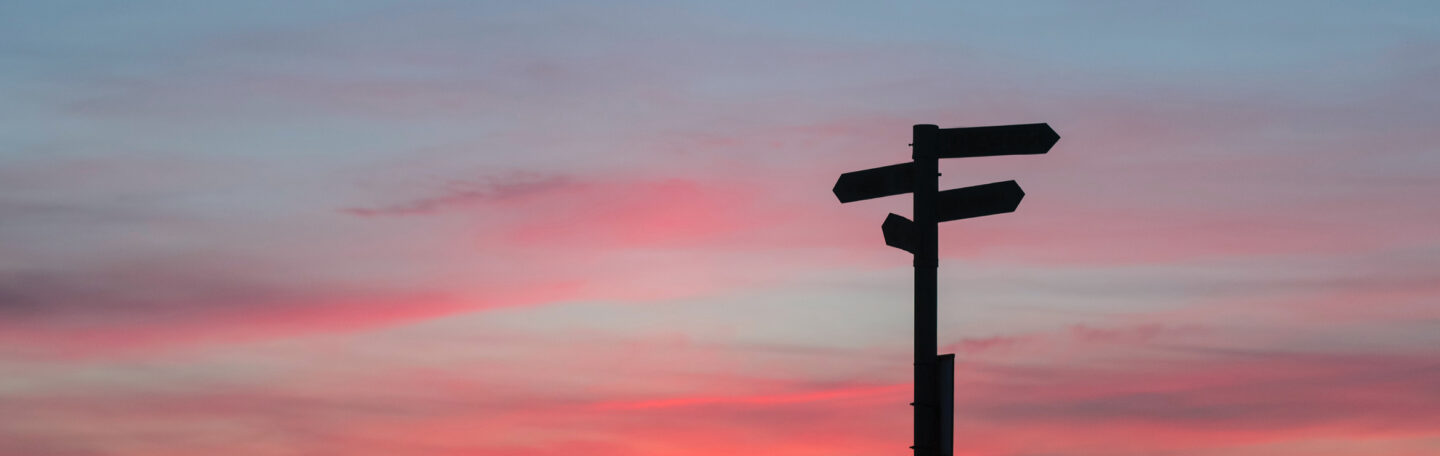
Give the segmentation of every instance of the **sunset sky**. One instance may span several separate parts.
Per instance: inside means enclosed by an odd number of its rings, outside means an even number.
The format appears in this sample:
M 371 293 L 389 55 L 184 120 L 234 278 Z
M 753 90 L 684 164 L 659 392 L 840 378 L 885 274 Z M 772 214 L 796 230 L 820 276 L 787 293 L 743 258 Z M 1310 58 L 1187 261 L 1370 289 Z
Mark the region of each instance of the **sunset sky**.
M 913 123 L 953 127 L 1048 122 L 1062 137 L 1048 155 L 944 160 L 942 189 L 1016 179 L 1028 194 L 1016 213 L 943 224 L 940 229 L 939 344 L 956 359 L 957 456 L 1435 456 L 1440 444 L 1440 2 L 1410 2 L 953 2 L 145 1 L 0 1 L 0 456 L 732 456 L 858 456 L 910 454 L 911 258 L 884 244 L 879 227 L 887 212 L 910 213 L 908 195 L 841 205 L 830 190 L 840 173 L 906 161 Z

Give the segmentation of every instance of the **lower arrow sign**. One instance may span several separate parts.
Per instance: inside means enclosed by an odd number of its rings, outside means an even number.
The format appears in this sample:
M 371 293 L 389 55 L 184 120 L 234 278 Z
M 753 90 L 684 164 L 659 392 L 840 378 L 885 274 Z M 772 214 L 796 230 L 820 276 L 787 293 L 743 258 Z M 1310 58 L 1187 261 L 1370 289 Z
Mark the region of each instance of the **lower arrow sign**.
M 882 225 L 885 241 L 887 245 L 904 250 L 913 254 L 914 253 L 914 223 L 905 217 L 892 213 L 890 213 Z
M 1014 212 L 1025 194 L 1016 182 L 1012 180 L 944 191 L 937 194 L 936 213 L 937 221 L 948 221 Z M 915 254 L 915 223 L 905 217 L 892 213 L 887 216 L 881 227 L 887 245 Z

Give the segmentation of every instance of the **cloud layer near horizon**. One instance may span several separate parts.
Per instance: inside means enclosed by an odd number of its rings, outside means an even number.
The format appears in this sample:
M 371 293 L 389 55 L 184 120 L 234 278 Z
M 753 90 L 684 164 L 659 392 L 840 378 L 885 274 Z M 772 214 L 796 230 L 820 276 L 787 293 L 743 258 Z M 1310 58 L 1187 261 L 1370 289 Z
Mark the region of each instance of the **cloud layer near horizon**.
M 0 243 L 0 455 L 305 454 L 665 455 L 714 454 L 854 455 L 904 451 L 909 434 L 909 258 L 882 245 L 878 226 L 887 211 L 908 213 L 903 196 L 840 206 L 828 192 L 839 173 L 904 161 L 910 124 L 974 125 L 1049 122 L 1063 137 L 1050 155 L 965 160 L 942 164 L 946 188 L 1016 178 L 1028 193 L 1019 212 L 942 227 L 941 346 L 957 354 L 957 454 L 978 456 L 1101 455 L 1430 455 L 1440 451 L 1440 254 L 1437 143 L 1440 13 L 1429 4 L 1331 5 L 958 4 L 920 7 L 635 3 L 620 5 L 365 2 L 300 6 L 147 2 L 0 5 Z

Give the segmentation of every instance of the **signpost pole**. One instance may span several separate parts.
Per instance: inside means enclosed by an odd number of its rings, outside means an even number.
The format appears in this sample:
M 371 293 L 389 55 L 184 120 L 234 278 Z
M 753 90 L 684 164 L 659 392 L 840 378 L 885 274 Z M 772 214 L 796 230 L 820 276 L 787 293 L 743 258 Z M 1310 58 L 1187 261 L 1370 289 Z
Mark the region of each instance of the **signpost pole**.
M 914 162 L 914 188 L 913 207 L 915 248 L 914 253 L 914 441 L 914 456 L 937 456 L 941 454 L 939 430 L 941 406 L 937 389 L 937 279 L 938 257 L 937 249 L 938 227 L 936 197 L 938 190 L 938 158 L 937 143 L 938 125 L 914 125 L 913 130 L 912 157 Z

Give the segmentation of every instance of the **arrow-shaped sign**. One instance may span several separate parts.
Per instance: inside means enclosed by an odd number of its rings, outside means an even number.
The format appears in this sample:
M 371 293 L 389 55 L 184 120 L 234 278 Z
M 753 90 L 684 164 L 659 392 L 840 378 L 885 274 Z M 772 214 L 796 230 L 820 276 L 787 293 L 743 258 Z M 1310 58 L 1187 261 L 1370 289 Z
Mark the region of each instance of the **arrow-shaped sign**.
M 1029 154 L 1044 154 L 1059 140 L 1058 134 L 1045 123 L 963 128 L 934 129 L 932 134 L 917 138 L 925 144 L 917 144 L 916 151 L 931 150 L 940 158 L 953 158 Z M 899 164 L 845 173 L 840 176 L 832 190 L 839 200 L 843 203 L 914 192 L 914 161 Z M 941 221 L 952 220 L 956 218 L 945 219 L 942 213 Z
M 1023 191 L 1014 180 L 948 190 L 937 194 L 937 221 L 948 221 L 1014 212 L 1024 195 Z M 914 253 L 914 222 L 904 217 L 891 212 L 882 224 L 882 231 L 887 245 Z
M 1059 135 L 1046 123 L 939 129 L 931 139 L 939 158 L 956 158 L 1006 155 L 1044 154 L 1058 141 Z
M 937 196 L 936 212 L 937 221 L 942 222 L 1011 212 L 1015 211 L 1024 195 L 1023 191 L 1014 180 L 954 189 L 939 192 Z
M 895 195 L 913 192 L 913 186 L 914 174 L 913 161 L 899 164 L 845 173 L 840 176 L 832 190 L 842 203 Z
M 912 221 L 902 216 L 892 213 L 890 213 L 882 225 L 885 241 L 887 245 L 901 249 L 914 254 L 914 229 Z

